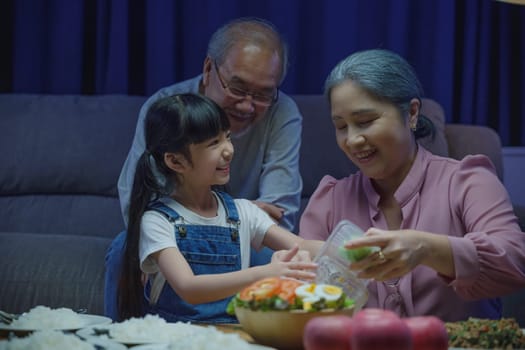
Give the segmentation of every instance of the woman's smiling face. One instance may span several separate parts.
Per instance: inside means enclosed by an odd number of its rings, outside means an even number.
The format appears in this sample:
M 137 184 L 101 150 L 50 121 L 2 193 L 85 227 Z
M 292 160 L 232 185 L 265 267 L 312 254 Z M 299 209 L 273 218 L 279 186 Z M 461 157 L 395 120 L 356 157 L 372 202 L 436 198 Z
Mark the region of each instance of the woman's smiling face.
M 410 126 L 415 124 L 417 120 L 417 113 L 410 116 L 401 116 L 398 108 L 394 105 L 376 98 L 350 80 L 331 88 L 330 95 L 331 114 L 336 133 L 336 139 L 339 146 L 351 161 L 368 177 L 376 181 L 384 180 L 400 184 L 409 171 L 416 153 L 417 147 Z

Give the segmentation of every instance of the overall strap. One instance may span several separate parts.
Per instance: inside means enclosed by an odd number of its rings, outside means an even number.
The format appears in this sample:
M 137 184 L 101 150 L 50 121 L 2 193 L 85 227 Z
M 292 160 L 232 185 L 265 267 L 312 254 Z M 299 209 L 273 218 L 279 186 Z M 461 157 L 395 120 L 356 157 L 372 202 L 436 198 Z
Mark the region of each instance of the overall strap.
M 234 200 L 230 195 L 225 192 L 220 191 L 216 191 L 216 193 L 222 202 L 225 208 L 226 212 L 227 220 L 230 222 L 240 222 L 238 213 Z
M 170 222 L 174 222 L 181 217 L 180 216 L 175 210 L 174 210 L 166 205 L 162 202 L 158 200 L 153 202 L 148 205 L 147 210 L 154 210 L 164 215 Z
M 234 199 L 228 194 L 224 192 L 220 191 L 216 191 L 216 193 L 220 199 L 223 204 L 225 208 L 227 218 L 226 219 L 230 226 L 231 237 L 234 242 L 239 238 L 240 222 L 239 215 L 236 207 Z
M 147 209 L 156 211 L 162 214 L 167 218 L 169 222 L 174 224 L 179 233 L 182 237 L 186 237 L 187 231 L 185 222 L 183 217 L 178 214 L 177 212 L 160 201 L 154 201 L 149 205 Z M 180 219 L 180 223 L 176 225 L 176 221 Z

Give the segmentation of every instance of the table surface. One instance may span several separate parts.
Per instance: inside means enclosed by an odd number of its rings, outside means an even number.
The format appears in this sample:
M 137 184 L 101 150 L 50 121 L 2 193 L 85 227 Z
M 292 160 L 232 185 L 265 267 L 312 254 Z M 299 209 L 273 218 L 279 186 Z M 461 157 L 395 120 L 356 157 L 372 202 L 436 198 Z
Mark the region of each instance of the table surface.
M 217 328 L 219 330 L 225 333 L 235 333 L 239 335 L 240 337 L 248 342 L 252 343 L 256 343 L 252 337 L 246 332 L 243 329 L 240 324 L 212 324 L 214 325 L 206 324 L 198 324 L 201 326 L 213 326 Z

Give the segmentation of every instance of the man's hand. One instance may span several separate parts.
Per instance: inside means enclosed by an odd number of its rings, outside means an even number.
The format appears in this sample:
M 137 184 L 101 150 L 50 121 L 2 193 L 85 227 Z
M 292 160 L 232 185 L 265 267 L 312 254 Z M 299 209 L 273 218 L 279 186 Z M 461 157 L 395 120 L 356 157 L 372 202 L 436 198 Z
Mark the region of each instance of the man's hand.
M 284 209 L 281 208 L 273 204 L 254 200 L 256 201 L 251 201 L 255 204 L 260 208 L 266 212 L 276 223 L 279 223 L 284 214 Z

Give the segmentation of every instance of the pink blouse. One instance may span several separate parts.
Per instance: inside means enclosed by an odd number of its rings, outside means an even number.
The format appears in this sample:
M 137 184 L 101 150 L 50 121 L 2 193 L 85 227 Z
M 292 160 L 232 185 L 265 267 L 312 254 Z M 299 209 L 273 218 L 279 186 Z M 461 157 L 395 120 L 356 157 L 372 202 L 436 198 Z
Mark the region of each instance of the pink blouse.
M 454 280 L 444 278 L 426 266 L 419 266 L 396 282 L 373 282 L 368 283 L 369 295 L 367 306 L 392 309 L 402 316 L 435 315 L 446 321 L 462 320 L 470 317 L 501 318 L 501 301 L 498 297 L 512 292 L 525 285 L 525 234 L 521 232 L 506 190 L 497 177 L 493 165 L 487 157 L 479 155 L 466 157 L 460 161 L 433 155 L 420 146 L 418 153 L 409 173 L 394 195 L 402 209 L 401 229 L 413 229 L 448 235 L 453 253 L 456 275 Z M 370 227 L 387 229 L 386 220 L 378 208 L 379 197 L 373 187 L 370 179 L 358 172 L 338 181 L 330 176 L 325 176 L 312 196 L 300 220 L 300 237 L 325 240 L 340 220 L 347 219 L 365 231 Z

